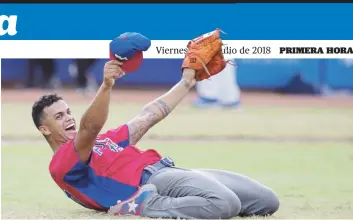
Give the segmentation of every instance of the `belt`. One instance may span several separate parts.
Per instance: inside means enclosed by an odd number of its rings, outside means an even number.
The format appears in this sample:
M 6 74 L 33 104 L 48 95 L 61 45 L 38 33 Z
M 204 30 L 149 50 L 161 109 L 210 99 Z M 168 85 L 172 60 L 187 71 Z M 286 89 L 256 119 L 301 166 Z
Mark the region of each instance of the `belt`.
M 144 168 L 144 169 L 142 173 L 140 182 L 140 186 L 145 185 L 149 179 L 153 174 L 159 170 L 164 169 L 162 168 L 170 167 L 174 166 L 174 162 L 171 158 L 167 157 L 163 158 L 161 160 L 154 164 L 148 166 Z

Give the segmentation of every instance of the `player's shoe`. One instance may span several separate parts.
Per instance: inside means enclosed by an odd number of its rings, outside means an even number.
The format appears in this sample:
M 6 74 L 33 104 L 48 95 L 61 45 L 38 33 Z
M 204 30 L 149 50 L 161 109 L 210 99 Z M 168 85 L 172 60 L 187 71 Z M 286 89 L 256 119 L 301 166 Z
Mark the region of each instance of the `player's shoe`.
M 157 192 L 155 185 L 151 184 L 147 184 L 143 186 L 136 193 L 128 199 L 124 201 L 118 201 L 118 203 L 114 206 L 110 207 L 109 211 L 108 209 L 108 214 L 112 215 L 131 216 L 140 216 L 142 208 L 143 205 L 147 198 L 149 198 L 152 194 Z

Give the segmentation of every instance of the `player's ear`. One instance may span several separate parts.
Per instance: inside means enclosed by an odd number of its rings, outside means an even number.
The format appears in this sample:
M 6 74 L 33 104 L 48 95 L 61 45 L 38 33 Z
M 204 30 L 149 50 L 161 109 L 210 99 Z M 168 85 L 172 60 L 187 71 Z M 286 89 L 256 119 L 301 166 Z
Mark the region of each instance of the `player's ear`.
M 44 135 L 47 136 L 51 134 L 51 133 L 48 127 L 44 125 L 43 125 L 39 127 L 40 132 Z

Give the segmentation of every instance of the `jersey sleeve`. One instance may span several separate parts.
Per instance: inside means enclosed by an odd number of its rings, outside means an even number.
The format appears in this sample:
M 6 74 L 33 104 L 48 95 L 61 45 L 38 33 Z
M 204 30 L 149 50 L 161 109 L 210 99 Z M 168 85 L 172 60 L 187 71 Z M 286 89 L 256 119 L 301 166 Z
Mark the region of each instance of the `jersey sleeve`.
M 81 179 L 86 175 L 88 175 L 87 170 L 88 166 L 79 160 L 79 156 L 74 147 L 74 140 L 72 140 L 67 143 L 61 146 L 60 148 L 53 157 L 50 166 L 50 172 L 53 178 L 57 180 L 59 179 L 62 180 L 64 179 L 70 181 L 77 181 Z
M 129 140 L 129 131 L 127 123 L 116 128 L 108 130 L 106 133 L 100 135 L 99 138 L 100 140 L 109 139 L 115 143 L 119 146 L 124 148 L 129 145 L 130 141 Z

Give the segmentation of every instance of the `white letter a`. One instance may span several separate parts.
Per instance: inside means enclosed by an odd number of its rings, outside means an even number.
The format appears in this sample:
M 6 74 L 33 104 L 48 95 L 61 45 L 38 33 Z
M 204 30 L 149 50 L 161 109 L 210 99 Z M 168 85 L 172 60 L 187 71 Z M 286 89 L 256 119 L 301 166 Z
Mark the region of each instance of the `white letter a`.
M 4 15 L 1 15 L 0 18 L 0 36 L 7 34 L 11 36 L 13 36 L 17 34 L 17 16 L 15 15 L 8 16 Z M 6 20 L 8 22 L 8 26 L 5 30 L 3 27 Z

